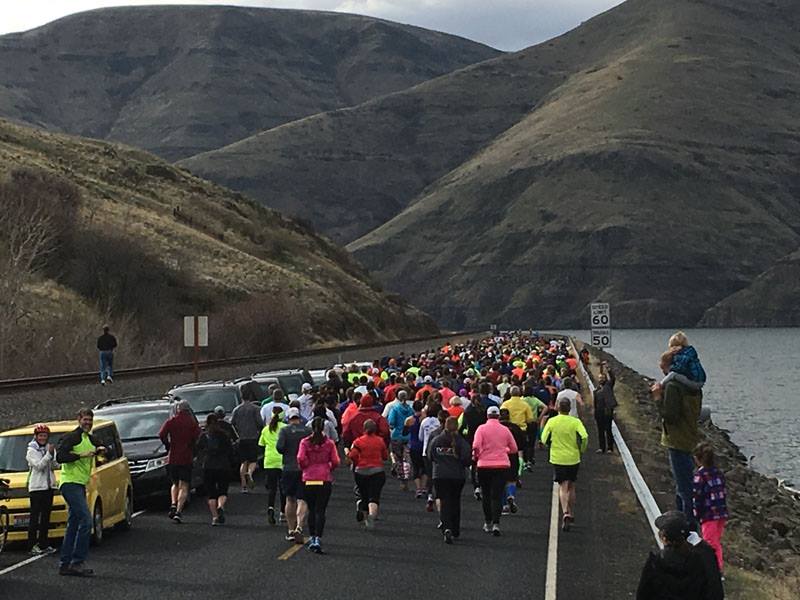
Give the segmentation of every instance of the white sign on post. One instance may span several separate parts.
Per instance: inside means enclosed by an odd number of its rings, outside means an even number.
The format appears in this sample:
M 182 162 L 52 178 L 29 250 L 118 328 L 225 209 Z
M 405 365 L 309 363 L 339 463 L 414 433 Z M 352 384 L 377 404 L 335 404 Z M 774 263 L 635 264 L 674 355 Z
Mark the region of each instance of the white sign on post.
M 591 341 L 591 345 L 602 348 L 606 348 L 611 347 L 611 332 L 610 305 L 607 303 L 592 303 L 590 307 Z
M 188 316 L 184 318 L 184 347 L 208 347 L 208 316 Z

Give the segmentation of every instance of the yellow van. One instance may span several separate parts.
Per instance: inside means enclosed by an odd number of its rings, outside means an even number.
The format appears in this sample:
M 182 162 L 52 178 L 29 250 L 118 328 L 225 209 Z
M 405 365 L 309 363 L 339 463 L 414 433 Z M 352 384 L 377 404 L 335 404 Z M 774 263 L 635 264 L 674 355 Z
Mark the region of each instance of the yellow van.
M 113 421 L 94 419 L 92 433 L 100 439 L 107 450 L 104 456 L 98 456 L 87 489 L 88 506 L 93 516 L 92 542 L 96 545 L 102 542 L 104 530 L 114 526 L 124 529 L 131 527 L 133 510 L 132 483 L 127 459 L 123 454 L 119 434 Z M 10 481 L 8 498 L 0 501 L 9 511 L 9 525 L 8 542 L 27 540 L 30 506 L 27 487 L 28 469 L 26 458 L 27 446 L 33 438 L 34 424 L 0 433 L 0 477 Z M 64 500 L 56 489 L 50 523 L 50 540 L 64 537 L 67 518 L 67 510 Z M 46 423 L 50 429 L 50 442 L 57 446 L 62 436 L 74 430 L 77 426 L 76 420 Z M 60 478 L 60 470 L 56 469 L 56 480 Z

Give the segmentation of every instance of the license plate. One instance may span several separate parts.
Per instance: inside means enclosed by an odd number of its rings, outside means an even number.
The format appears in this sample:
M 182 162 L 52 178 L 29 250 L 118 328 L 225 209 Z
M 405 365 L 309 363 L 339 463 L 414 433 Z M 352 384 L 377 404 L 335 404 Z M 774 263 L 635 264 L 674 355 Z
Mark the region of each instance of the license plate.
M 14 527 L 19 528 L 24 527 L 28 527 L 30 523 L 30 519 L 29 515 L 20 515 L 14 517 Z

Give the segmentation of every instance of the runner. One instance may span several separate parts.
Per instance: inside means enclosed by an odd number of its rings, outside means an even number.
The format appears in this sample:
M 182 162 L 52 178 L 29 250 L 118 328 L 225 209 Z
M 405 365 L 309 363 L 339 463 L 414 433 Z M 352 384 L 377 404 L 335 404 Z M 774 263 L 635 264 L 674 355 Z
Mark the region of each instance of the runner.
M 461 513 L 461 496 L 466 476 L 466 470 L 472 463 L 471 450 L 470 446 L 458 432 L 458 421 L 453 417 L 448 417 L 445 423 L 445 430 L 428 443 L 428 457 L 432 464 L 432 474 L 436 496 L 440 503 L 440 514 L 442 526 L 442 531 L 445 543 L 452 544 L 454 539 L 458 539 L 460 535 Z
M 534 418 L 533 422 L 529 423 L 526 432 L 526 443 L 523 455 L 525 463 L 525 470 L 532 471 L 535 464 L 535 448 L 539 438 L 540 422 L 543 418 L 547 410 L 547 406 L 533 394 L 533 387 L 526 387 L 522 398 L 531 408 Z
M 418 439 L 422 442 L 422 454 L 424 458 L 424 471 L 425 483 L 424 492 L 427 496 L 426 509 L 428 512 L 432 512 L 434 508 L 434 498 L 433 489 L 432 466 L 428 452 L 428 445 L 433 433 L 441 430 L 441 425 L 438 413 L 443 412 L 439 404 L 431 402 L 427 410 L 424 414 L 428 415 L 420 423 L 418 435 Z
M 54 552 L 48 541 L 48 537 L 54 492 L 58 485 L 54 471 L 57 466 L 55 447 L 49 442 L 50 430 L 46 424 L 37 424 L 34 428 L 34 436 L 27 448 L 26 455 L 26 460 L 29 466 L 28 487 L 30 506 L 28 537 L 30 548 L 30 554 L 36 556 L 42 554 Z
M 312 422 L 312 434 L 301 441 L 297 455 L 297 464 L 302 470 L 303 492 L 299 502 L 298 514 L 307 513 L 310 537 L 308 550 L 322 555 L 321 539 L 324 532 L 327 506 L 331 495 L 333 478 L 331 472 L 339 466 L 340 460 L 335 444 L 324 433 L 326 419 L 322 417 L 315 417 Z
M 487 410 L 487 421 L 477 429 L 472 446 L 473 456 L 477 464 L 478 478 L 482 492 L 482 500 L 485 523 L 483 530 L 496 536 L 502 535 L 499 526 L 503 500 L 503 494 L 507 472 L 510 466 L 508 455 L 519 451 L 510 431 L 499 422 L 500 410 L 497 406 L 490 406 Z
M 170 491 L 171 501 L 169 516 L 177 524 L 182 523 L 182 512 L 188 496 L 192 477 L 192 470 L 193 456 L 195 445 L 201 433 L 200 428 L 195 418 L 192 414 L 189 401 L 177 399 L 176 414 L 164 423 L 159 432 L 159 438 L 168 452 L 167 461 L 167 467 L 172 483 Z
M 197 448 L 202 457 L 203 483 L 207 498 L 207 502 L 212 518 L 212 527 L 225 523 L 225 512 L 224 508 L 228 493 L 229 473 L 230 468 L 235 462 L 235 455 L 231 441 L 227 434 L 220 428 L 217 415 L 213 413 L 206 417 L 206 432 L 198 439 Z
M 300 516 L 298 505 L 298 500 L 302 498 L 303 490 L 301 471 L 297 463 L 297 455 L 301 441 L 311 434 L 311 429 L 301 423 L 299 408 L 290 407 L 287 412 L 288 425 L 280 430 L 276 444 L 276 449 L 283 457 L 282 466 L 281 489 L 285 499 L 285 513 L 288 529 L 286 540 L 301 544 L 303 543 L 303 522 Z
M 558 406 L 561 400 L 566 399 L 570 400 L 570 408 L 569 415 L 575 417 L 580 417 L 579 407 L 582 411 L 584 407 L 583 399 L 576 389 L 576 385 L 573 379 L 567 378 L 562 381 L 562 390 L 556 395 L 556 406 Z
M 371 418 L 364 422 L 364 434 L 355 440 L 347 456 L 349 462 L 354 465 L 355 480 L 358 488 L 360 501 L 357 509 L 362 513 L 362 519 L 367 529 L 373 529 L 379 513 L 380 495 L 386 480 L 384 469 L 384 463 L 388 458 L 388 451 L 384 439 L 377 433 L 378 429 L 377 424 Z
M 276 448 L 280 430 L 286 426 L 282 421 L 283 409 L 278 403 L 272 406 L 272 416 L 268 422 L 262 430 L 258 443 L 259 446 L 264 448 L 263 466 L 265 471 L 265 486 L 268 494 L 267 511 L 269 525 L 276 525 L 277 521 L 284 517 L 286 501 L 280 486 L 282 471 L 283 458 Z M 275 498 L 280 493 L 279 518 L 276 521 Z M 285 410 L 289 411 L 288 406 Z
M 67 524 L 61 547 L 59 574 L 66 576 L 91 577 L 95 574 L 92 569 L 86 568 L 84 563 L 88 557 L 92 520 L 86 497 L 86 487 L 91 477 L 96 456 L 104 454 L 106 449 L 96 437 L 90 433 L 93 425 L 93 411 L 89 409 L 81 409 L 78 414 L 78 427 L 62 437 L 58 445 L 56 460 L 61 464 L 60 485 L 60 492 L 68 508 Z
M 550 448 L 550 462 L 554 468 L 554 480 L 559 486 L 559 498 L 563 515 L 562 530 L 568 531 L 574 519 L 574 510 L 576 502 L 576 483 L 581 457 L 586 449 L 588 441 L 588 435 L 582 422 L 577 418 L 569 415 L 572 404 L 568 398 L 564 398 L 558 403 L 559 415 L 548 420 L 542 432 L 542 443 Z
M 522 449 L 526 441 L 526 434 L 516 423 L 512 422 L 509 409 L 505 408 L 500 408 L 500 422 L 510 430 L 517 446 L 518 451 L 508 455 L 510 464 L 507 474 L 506 481 L 504 501 L 502 509 L 502 514 L 516 513 L 518 509 L 516 502 L 516 492 L 519 480 Z
M 472 446 L 476 430 L 487 421 L 486 410 L 481 403 L 480 395 L 474 394 L 470 403 L 466 408 L 460 420 L 459 432 L 463 435 L 468 443 Z M 474 463 L 470 469 L 471 482 L 473 486 L 473 496 L 477 501 L 481 501 L 482 497 L 482 493 L 477 476 L 477 467 Z
M 261 410 L 252 391 L 252 387 L 244 387 L 241 402 L 233 411 L 231 418 L 231 424 L 239 437 L 238 450 L 239 458 L 241 462 L 239 472 L 242 493 L 248 493 L 254 486 L 253 475 L 257 467 L 257 443 L 264 425 L 261 415 Z
M 427 477 L 425 473 L 425 458 L 423 454 L 423 442 L 420 438 L 420 428 L 423 417 L 423 403 L 419 400 L 415 400 L 413 404 L 414 416 L 413 422 L 409 428 L 409 447 L 412 466 L 412 475 L 415 486 L 415 499 L 425 498 L 426 482 Z
M 408 482 L 411 478 L 412 472 L 409 444 L 410 436 L 408 429 L 413 423 L 413 407 L 408 404 L 408 395 L 404 390 L 397 393 L 398 404 L 391 411 L 387 420 L 391 431 L 391 451 L 396 474 L 401 483 L 401 490 L 408 491 Z
M 263 423 L 266 424 L 271 421 L 274 407 L 279 407 L 284 416 L 289 407 L 284 400 L 284 394 L 282 390 L 276 386 L 276 389 L 272 392 L 271 399 L 268 398 L 261 407 L 260 413 Z

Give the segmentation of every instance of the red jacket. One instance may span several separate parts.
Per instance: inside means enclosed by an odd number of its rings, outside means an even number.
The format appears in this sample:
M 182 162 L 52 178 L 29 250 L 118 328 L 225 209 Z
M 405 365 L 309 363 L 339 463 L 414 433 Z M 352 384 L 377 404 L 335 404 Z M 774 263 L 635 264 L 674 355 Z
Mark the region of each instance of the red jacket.
M 162 426 L 159 432 L 159 437 L 164 445 L 168 450 L 168 464 L 185 466 L 193 464 L 193 452 L 195 444 L 201 434 L 200 427 L 192 415 L 185 411 L 179 411 L 176 415 L 168 419 Z
M 357 413 L 347 422 L 343 430 L 342 439 L 346 447 L 351 445 L 356 439 L 364 434 L 363 425 L 366 420 L 371 419 L 377 424 L 377 434 L 388 444 L 390 437 L 390 430 L 387 420 L 378 412 L 372 406 L 359 409 Z
M 384 461 L 388 459 L 388 452 L 386 444 L 384 440 L 380 435 L 372 434 L 364 434 L 356 439 L 351 448 L 348 456 L 356 468 L 362 468 L 383 467 Z

